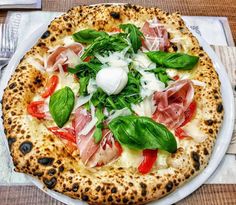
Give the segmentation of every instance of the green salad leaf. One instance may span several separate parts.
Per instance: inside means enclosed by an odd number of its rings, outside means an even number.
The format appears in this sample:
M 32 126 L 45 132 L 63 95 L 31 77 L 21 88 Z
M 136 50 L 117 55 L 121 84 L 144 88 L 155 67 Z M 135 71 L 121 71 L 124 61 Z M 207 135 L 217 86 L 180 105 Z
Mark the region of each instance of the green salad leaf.
M 142 43 L 142 38 L 144 38 L 144 36 L 142 32 L 140 31 L 138 27 L 137 27 L 133 24 L 121 24 L 119 27 L 126 33 L 127 33 L 132 45 L 132 47 L 135 53 L 137 53 L 138 49 L 141 47 Z
M 97 143 L 101 141 L 102 137 L 103 122 L 105 117 L 105 115 L 103 113 L 103 109 L 100 107 L 99 106 L 96 110 L 96 113 L 95 114 L 98 120 L 98 123 L 97 121 L 95 131 L 93 136 L 95 140 L 95 143 Z
M 141 87 L 140 80 L 141 76 L 137 71 L 133 70 L 128 73 L 128 81 L 126 87 L 117 95 L 108 95 L 100 88 L 98 88 L 96 92 L 92 95 L 91 101 L 95 107 L 98 106 L 107 107 L 108 110 L 118 110 L 126 107 L 131 108 L 131 104 L 135 104 L 139 103 L 142 99 L 140 95 L 140 85 Z
M 99 37 L 109 36 L 108 35 L 107 33 L 103 31 L 99 31 L 92 29 L 85 29 L 83 30 L 82 30 L 78 32 L 73 34 L 72 36 L 75 41 L 81 43 L 89 44 L 93 42 L 93 41 Z
M 57 91 L 50 97 L 49 106 L 49 110 L 52 116 L 52 117 L 58 126 L 59 127 L 61 128 L 69 119 L 69 118 L 74 106 L 75 97 L 73 92 L 70 87 L 67 87 L 67 86 Z
M 118 33 L 113 35 L 103 36 L 96 38 L 96 41 L 95 41 L 86 48 L 85 51 L 81 57 L 82 60 L 89 56 L 93 56 L 96 54 L 100 54 L 103 56 L 109 54 L 109 52 L 121 51 L 125 49 L 125 48 L 129 46 L 127 39 L 126 40 L 127 34 L 122 33 Z
M 166 87 L 171 79 L 168 75 L 165 68 L 155 68 L 157 69 L 148 70 L 146 71 L 154 73 L 159 80 L 165 84 Z
M 191 69 L 198 63 L 199 57 L 186 54 L 182 53 L 172 53 L 161 51 L 148 51 L 150 52 L 146 52 L 146 54 L 150 59 L 150 60 L 154 62 L 158 65 L 163 67 L 170 68 L 178 69 L 189 70 Z
M 114 136 L 119 142 L 123 146 L 133 149 L 137 150 L 152 149 L 152 150 L 159 149 L 167 151 L 173 154 L 177 149 L 177 143 L 173 134 L 163 125 L 156 122 L 150 118 L 146 117 L 141 117 L 134 115 L 128 116 L 120 116 L 112 120 L 108 125 Z

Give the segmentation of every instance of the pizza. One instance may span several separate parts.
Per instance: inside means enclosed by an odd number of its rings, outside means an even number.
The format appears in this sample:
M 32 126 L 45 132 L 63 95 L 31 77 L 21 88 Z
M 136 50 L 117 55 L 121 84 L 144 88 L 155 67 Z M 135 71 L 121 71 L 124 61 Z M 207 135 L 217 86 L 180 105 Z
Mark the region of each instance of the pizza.
M 219 130 L 223 119 L 223 110 L 219 79 L 211 60 L 182 20 L 179 13 L 170 14 L 157 8 L 147 8 L 128 4 L 126 5 L 113 5 L 79 6 L 71 9 L 63 15 L 53 20 L 36 44 L 24 55 L 11 78 L 5 90 L 2 103 L 5 132 L 16 171 L 28 174 L 38 179 L 48 188 L 73 198 L 85 201 L 91 204 L 143 204 L 160 198 L 172 192 L 195 176 L 207 166 Z

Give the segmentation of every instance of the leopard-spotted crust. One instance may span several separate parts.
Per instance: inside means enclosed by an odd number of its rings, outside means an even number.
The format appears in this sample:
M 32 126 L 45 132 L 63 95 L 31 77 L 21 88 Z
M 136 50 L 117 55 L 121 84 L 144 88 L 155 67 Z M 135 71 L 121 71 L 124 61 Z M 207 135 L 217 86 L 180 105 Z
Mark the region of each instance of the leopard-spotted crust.
M 5 90 L 3 98 L 3 114 L 5 131 L 9 144 L 11 153 L 16 171 L 26 173 L 35 177 L 44 183 L 46 187 L 76 199 L 80 199 L 91 204 L 143 204 L 160 198 L 170 193 L 197 174 L 206 167 L 214 145 L 215 140 L 223 118 L 223 109 L 218 76 L 209 57 L 203 50 L 196 39 L 187 28 L 178 13 L 169 14 L 157 8 L 145 8 L 140 6 L 128 5 L 121 5 L 117 6 L 111 5 L 100 5 L 98 6 L 81 6 L 73 8 L 60 17 L 52 21 L 47 30 L 38 41 L 36 45 L 24 56 L 11 78 Z M 154 170 L 150 173 L 146 175 L 141 175 L 133 168 L 114 167 L 111 165 L 91 170 L 84 169 L 80 162 L 65 151 L 64 145 L 59 138 L 50 133 L 39 120 L 31 118 L 27 113 L 27 106 L 31 101 L 35 94 L 39 92 L 43 87 L 47 78 L 47 74 L 39 71 L 27 63 L 27 58 L 39 54 L 42 56 L 49 48 L 58 45 L 63 45 L 63 37 L 73 34 L 76 31 L 83 28 L 94 28 L 100 30 L 110 31 L 115 27 L 121 23 L 130 22 L 140 25 L 146 20 L 156 17 L 162 23 L 170 25 L 190 42 L 190 51 L 192 54 L 200 57 L 200 62 L 198 68 L 194 72 L 194 79 L 205 82 L 205 86 L 201 87 L 195 87 L 195 98 L 202 113 L 197 113 L 201 118 L 200 128 L 206 134 L 207 138 L 204 142 L 198 143 L 191 140 L 187 143 L 188 146 L 178 148 L 177 152 L 171 155 L 168 160 L 169 168 L 162 170 Z M 174 167 L 174 162 L 180 160 L 183 166 Z

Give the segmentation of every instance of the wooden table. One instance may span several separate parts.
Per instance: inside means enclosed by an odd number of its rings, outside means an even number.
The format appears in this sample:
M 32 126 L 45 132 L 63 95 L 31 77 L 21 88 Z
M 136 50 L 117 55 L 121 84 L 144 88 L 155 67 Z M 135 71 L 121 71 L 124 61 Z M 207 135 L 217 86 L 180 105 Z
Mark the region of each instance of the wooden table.
M 183 15 L 210 16 L 227 16 L 230 24 L 234 39 L 236 42 L 236 0 L 164 0 L 160 1 L 152 0 L 131 0 L 128 2 L 147 6 L 156 6 L 169 12 L 180 11 Z M 179 205 L 193 205 L 197 204 L 204 205 L 236 205 L 236 185 L 217 185 L 204 185 L 192 194 L 183 200 L 177 203 Z M 35 187 L 31 186 L 2 186 L 0 189 L 0 204 L 3 205 L 61 205 L 63 204 L 50 197 Z M 49 11 L 65 11 L 74 6 L 81 4 L 93 4 L 103 2 L 127 2 L 123 0 L 114 0 L 110 1 L 104 0 L 79 0 L 43 0 L 43 6 L 42 10 Z M 0 10 L 0 22 L 4 20 L 5 15 L 6 17 L 6 12 Z

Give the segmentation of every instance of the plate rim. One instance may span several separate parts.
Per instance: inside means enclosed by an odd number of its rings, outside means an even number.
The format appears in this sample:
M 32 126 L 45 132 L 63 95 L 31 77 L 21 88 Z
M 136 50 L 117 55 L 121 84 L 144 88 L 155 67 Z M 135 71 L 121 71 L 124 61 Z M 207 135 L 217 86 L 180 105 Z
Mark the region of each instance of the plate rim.
M 218 135 L 216 141 L 210 160 L 207 167 L 189 181 L 185 183 L 181 186 L 171 193 L 160 199 L 149 203 L 151 205 L 163 205 L 175 203 L 181 200 L 189 195 L 197 189 L 212 175 L 219 165 L 225 155 L 232 136 L 234 124 L 234 102 L 233 91 L 231 86 L 230 81 L 225 68 L 221 61 L 211 47 L 198 35 L 192 31 L 191 31 L 198 40 L 200 45 L 204 48 L 204 50 L 209 56 L 213 62 L 215 69 L 218 74 L 220 79 L 223 78 L 227 80 L 224 82 L 224 86 L 221 82 L 221 92 L 223 104 L 225 104 L 225 100 L 227 100 L 223 98 L 223 88 L 227 87 L 231 105 L 227 104 L 227 110 L 231 109 L 231 113 L 230 111 L 225 117 L 226 113 L 224 113 L 224 119 Z M 2 97 L 3 91 L 20 60 L 22 56 L 24 56 L 27 50 L 33 46 L 34 46 L 38 39 L 43 33 L 47 29 L 48 23 L 45 23 L 37 29 L 28 35 L 27 42 L 22 42 L 19 46 L 15 53 L 12 57 L 8 65 L 5 69 L 10 71 L 6 73 L 2 76 L 2 80 L 0 83 L 0 100 Z M 25 174 L 25 176 L 33 182 L 33 184 L 46 193 L 52 197 L 64 203 L 74 205 L 79 205 L 88 204 L 82 201 L 73 199 L 67 196 L 57 192 L 44 188 L 42 183 L 38 180 L 34 178 L 29 175 Z M 216 144 L 220 137 L 220 133 L 221 133 L 226 120 L 226 116 L 229 120 L 230 118 L 229 125 L 224 129 L 228 129 L 224 132 L 228 131 L 228 137 L 225 143 L 223 149 L 218 151 L 220 154 L 220 158 L 218 155 L 218 162 L 214 163 L 214 166 L 211 170 L 209 167 L 214 162 L 213 156 L 216 151 Z M 191 183 L 193 185 L 182 193 L 178 192 Z M 0 128 L 3 127 L 1 118 L 0 123 Z M 109 4 L 119 5 L 119 3 L 111 3 Z M 0 115 L 2 115 L 2 111 L 0 108 Z M 195 184 L 192 182 L 195 181 Z M 6 136 L 5 139 L 6 142 Z

